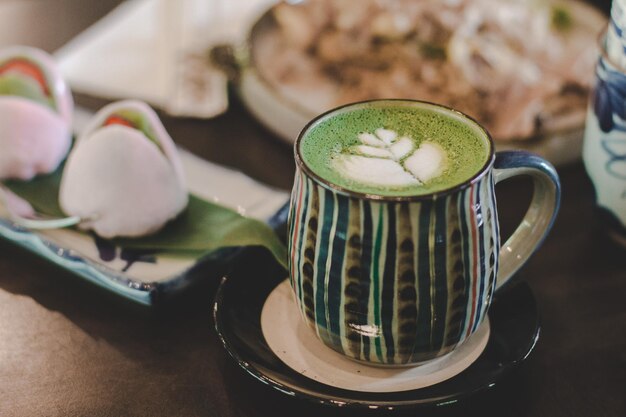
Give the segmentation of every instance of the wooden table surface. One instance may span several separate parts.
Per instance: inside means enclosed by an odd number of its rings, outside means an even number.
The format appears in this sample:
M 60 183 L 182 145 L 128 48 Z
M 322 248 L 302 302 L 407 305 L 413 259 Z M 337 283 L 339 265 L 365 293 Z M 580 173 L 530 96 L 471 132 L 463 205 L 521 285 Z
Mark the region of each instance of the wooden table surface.
M 289 398 L 246 376 L 226 355 L 213 329 L 211 307 L 218 281 L 208 282 L 184 302 L 154 311 L 114 296 L 0 239 L 0 416 L 269 416 L 280 415 L 317 416 L 345 416 L 369 414 L 324 408 Z M 559 168 L 563 186 L 562 211 L 547 241 L 518 275 L 530 283 L 538 303 L 543 329 L 536 349 L 524 364 L 491 389 L 461 404 L 430 411 L 394 413 L 400 415 L 467 416 L 563 416 L 626 417 L 626 250 L 616 247 L 600 233 L 593 214 L 593 190 L 581 163 Z M 167 129 L 180 144 L 208 159 L 238 169 L 266 183 L 289 190 L 293 176 L 292 151 L 254 121 L 234 96 L 229 113 L 210 121 L 163 118 Z M 113 7 L 119 0 L 7 0 L 0 2 L 0 46 L 19 43 L 54 51 Z M 529 196 L 529 188 L 525 180 L 499 186 L 498 195 L 504 235 L 509 232 L 524 212 Z M 78 96 L 78 103 L 93 106 L 95 101 Z M 596 3 L 607 13 L 609 0 Z M 254 265 L 237 265 L 252 270 Z

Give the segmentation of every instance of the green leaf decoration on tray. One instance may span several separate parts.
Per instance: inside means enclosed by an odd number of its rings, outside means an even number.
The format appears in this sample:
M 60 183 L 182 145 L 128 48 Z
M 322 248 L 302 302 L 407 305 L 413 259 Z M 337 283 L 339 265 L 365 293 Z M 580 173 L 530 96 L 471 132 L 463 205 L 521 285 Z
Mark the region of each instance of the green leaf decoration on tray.
M 122 248 L 155 250 L 163 254 L 199 258 L 221 249 L 248 246 L 261 246 L 266 248 L 282 266 L 286 268 L 287 257 L 286 248 L 274 231 L 266 223 L 243 216 L 230 209 L 204 200 L 194 195 L 190 195 L 189 204 L 182 214 L 167 224 L 158 232 L 152 235 L 136 238 L 120 238 L 111 241 Z M 8 181 L 4 184 L 18 195 L 26 200 L 39 212 L 56 217 L 65 216 L 58 204 L 58 193 L 63 167 L 60 167 L 55 173 L 38 177 L 28 182 Z

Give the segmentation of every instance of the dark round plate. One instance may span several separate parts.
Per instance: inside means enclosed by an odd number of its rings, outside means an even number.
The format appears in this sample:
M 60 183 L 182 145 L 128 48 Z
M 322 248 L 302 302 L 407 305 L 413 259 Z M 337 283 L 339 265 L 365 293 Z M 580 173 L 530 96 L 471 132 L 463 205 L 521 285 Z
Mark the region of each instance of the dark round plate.
M 473 364 L 455 377 L 430 387 L 408 391 L 385 393 L 367 393 L 340 389 L 311 380 L 287 366 L 275 355 L 266 342 L 261 329 L 261 311 L 266 299 L 274 288 L 285 279 L 285 274 L 261 270 L 255 272 L 255 276 L 235 272 L 223 279 L 217 293 L 214 308 L 214 317 L 217 332 L 226 350 L 242 369 L 259 381 L 287 395 L 325 405 L 340 407 L 384 408 L 389 409 L 452 404 L 476 393 L 493 387 L 500 378 L 527 358 L 538 340 L 540 329 L 535 299 L 529 286 L 524 282 L 515 282 L 500 290 L 489 311 L 491 334 L 485 350 Z

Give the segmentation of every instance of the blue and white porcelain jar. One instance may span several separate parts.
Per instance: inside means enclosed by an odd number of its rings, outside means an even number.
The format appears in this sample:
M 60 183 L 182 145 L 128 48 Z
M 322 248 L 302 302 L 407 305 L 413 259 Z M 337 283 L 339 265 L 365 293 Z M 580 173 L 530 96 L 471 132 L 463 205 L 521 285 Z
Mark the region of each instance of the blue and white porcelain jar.
M 626 247 L 626 68 L 620 67 L 609 58 L 603 42 L 601 53 L 596 68 L 596 78 L 589 105 L 584 138 L 583 157 L 586 170 L 594 185 L 596 196 L 596 202 L 601 219 L 610 236 Z

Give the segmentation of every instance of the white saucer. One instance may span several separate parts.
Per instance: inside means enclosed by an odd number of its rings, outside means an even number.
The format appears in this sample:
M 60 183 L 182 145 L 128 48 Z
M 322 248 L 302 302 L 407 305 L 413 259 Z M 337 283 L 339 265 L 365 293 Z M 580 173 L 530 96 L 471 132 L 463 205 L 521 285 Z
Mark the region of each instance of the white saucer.
M 285 280 L 274 289 L 265 302 L 261 316 L 261 326 L 263 334 L 269 346 L 275 355 L 288 366 L 305 377 L 330 386 L 353 391 L 377 393 L 399 392 L 424 388 L 452 378 L 467 368 L 478 358 L 485 348 L 489 339 L 490 327 L 489 321 L 485 320 L 473 335 L 450 354 L 418 366 L 393 368 L 370 366 L 352 360 L 325 346 L 305 323 L 296 305 L 288 280 Z

